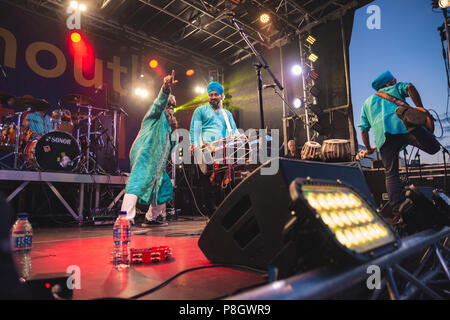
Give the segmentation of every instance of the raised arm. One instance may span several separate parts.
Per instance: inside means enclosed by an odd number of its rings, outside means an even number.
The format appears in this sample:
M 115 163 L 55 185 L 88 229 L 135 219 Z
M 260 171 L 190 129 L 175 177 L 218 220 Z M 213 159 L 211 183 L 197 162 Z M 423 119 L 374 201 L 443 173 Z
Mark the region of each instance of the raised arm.
M 169 96 L 170 98 L 171 89 L 172 85 L 177 83 L 178 81 L 174 79 L 175 75 L 174 69 L 173 71 L 172 69 L 172 74 L 170 75 L 165 76 L 163 80 L 163 84 L 160 92 L 157 98 L 152 105 L 150 109 L 149 116 L 151 118 L 159 118 L 164 110 L 168 102 Z

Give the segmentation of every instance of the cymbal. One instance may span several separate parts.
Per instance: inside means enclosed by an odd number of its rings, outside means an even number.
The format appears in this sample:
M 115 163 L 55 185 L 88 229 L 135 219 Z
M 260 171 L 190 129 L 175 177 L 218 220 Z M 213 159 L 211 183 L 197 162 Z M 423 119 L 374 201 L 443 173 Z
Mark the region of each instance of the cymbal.
M 92 104 L 92 99 L 88 97 L 84 96 L 80 94 L 68 94 L 63 97 L 63 99 L 65 102 L 73 104 L 88 105 Z
M 81 112 L 73 112 L 71 113 L 73 117 L 80 118 L 86 118 L 89 116 L 85 113 Z
M 16 98 L 14 96 L 6 92 L 0 92 L 0 104 L 4 104 L 8 103 L 8 100 L 12 98 Z
M 23 98 L 19 97 L 14 99 L 14 103 L 12 105 L 15 109 L 24 111 L 28 109 L 29 107 L 33 111 L 47 111 L 51 107 L 49 103 L 45 100 L 43 99 L 27 98 Z

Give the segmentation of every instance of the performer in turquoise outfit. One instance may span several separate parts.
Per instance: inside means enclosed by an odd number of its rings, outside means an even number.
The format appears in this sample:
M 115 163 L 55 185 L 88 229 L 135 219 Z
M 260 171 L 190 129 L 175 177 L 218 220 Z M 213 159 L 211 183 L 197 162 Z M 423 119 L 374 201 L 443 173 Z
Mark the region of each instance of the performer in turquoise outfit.
M 176 128 L 177 124 L 175 117 L 173 117 L 173 108 L 176 104 L 175 97 L 169 93 L 171 92 L 171 86 L 177 82 L 174 78 L 174 70 L 171 75 L 166 76 L 158 96 L 144 117 L 141 124 L 141 128 L 132 146 L 130 153 L 130 165 L 131 171 L 127 184 L 121 210 L 127 212 L 127 219 L 134 221 L 137 202 L 150 205 L 146 217 L 146 221 L 142 226 L 161 225 L 168 225 L 165 221 L 165 203 L 173 198 L 173 188 L 171 180 L 165 170 L 168 157 L 173 146 L 170 138 L 172 130 Z
M 219 139 L 239 134 L 231 112 L 222 107 L 222 102 L 224 90 L 223 86 L 217 82 L 211 82 L 207 85 L 208 103 L 197 108 L 193 114 L 190 127 L 190 148 L 194 155 L 194 159 L 197 163 L 201 161 L 201 149 L 205 144 L 213 142 Z M 222 182 L 226 172 L 215 173 L 210 178 L 205 175 L 200 175 L 200 183 L 203 187 L 203 191 L 206 193 L 204 198 L 206 202 L 205 204 L 208 214 L 213 212 L 223 199 L 226 191 L 221 188 Z
M 362 108 L 360 126 L 362 140 L 367 150 L 367 154 L 372 154 L 378 147 L 385 170 L 386 180 L 385 178 L 386 189 L 389 196 L 389 203 L 392 209 L 393 215 L 389 221 L 395 224 L 401 220 L 402 205 L 405 201 L 399 171 L 399 152 L 407 145 L 412 145 L 430 154 L 434 154 L 439 151 L 440 145 L 433 134 L 424 127 L 417 127 L 410 131 L 407 130 L 401 119 L 397 116 L 396 111 L 398 105 L 375 94 L 366 99 Z M 386 93 L 395 98 L 405 103 L 407 98 L 410 97 L 417 108 L 423 109 L 422 100 L 416 88 L 410 82 L 398 82 L 391 72 L 387 71 L 377 77 L 372 84 L 373 89 L 380 93 Z M 370 141 L 369 132 L 372 128 L 376 146 L 372 147 Z
M 222 103 L 224 88 L 217 82 L 210 82 L 207 87 L 208 99 L 209 103 L 196 108 L 193 114 L 190 127 L 190 138 L 191 148 L 200 147 L 205 143 L 212 142 L 221 138 L 224 138 L 230 135 L 238 133 L 234 119 L 230 111 L 222 108 Z
M 51 131 L 52 129 L 52 125 L 50 116 L 45 114 L 45 112 L 41 111 L 36 111 L 38 112 L 29 113 L 24 120 L 24 125 L 29 127 L 33 134 L 38 134 L 38 135 L 47 133 Z

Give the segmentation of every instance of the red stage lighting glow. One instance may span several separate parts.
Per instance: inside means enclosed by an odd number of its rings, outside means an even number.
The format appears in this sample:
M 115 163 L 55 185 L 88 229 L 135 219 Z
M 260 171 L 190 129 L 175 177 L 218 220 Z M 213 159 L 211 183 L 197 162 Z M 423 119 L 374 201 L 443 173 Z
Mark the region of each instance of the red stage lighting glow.
M 49 283 L 45 283 L 45 287 L 48 288 L 52 287 L 51 286 L 51 284 Z
M 194 75 L 195 71 L 194 69 L 188 69 L 186 72 L 186 76 L 190 76 Z
M 156 68 L 158 65 L 159 64 L 157 60 L 156 59 L 152 59 L 151 61 L 150 59 L 149 65 L 152 69 Z
M 75 32 L 71 33 L 70 37 L 73 42 L 77 43 L 81 41 L 81 36 L 78 32 Z

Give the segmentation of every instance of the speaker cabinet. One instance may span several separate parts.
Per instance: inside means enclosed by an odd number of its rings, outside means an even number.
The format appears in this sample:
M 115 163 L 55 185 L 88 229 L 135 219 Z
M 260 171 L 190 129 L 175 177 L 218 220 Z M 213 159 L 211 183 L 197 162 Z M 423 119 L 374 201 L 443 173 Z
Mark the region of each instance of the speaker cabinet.
M 274 158 L 258 168 L 246 178 L 227 196 L 213 215 L 202 233 L 198 243 L 201 250 L 211 262 L 243 265 L 263 270 L 267 270 L 276 256 L 280 254 L 283 248 L 290 245 L 290 238 L 282 234 L 291 214 L 290 209 L 289 184 L 298 177 L 334 180 L 339 179 L 357 190 L 374 206 L 374 202 L 364 177 L 359 167 L 352 164 L 330 164 L 326 163 Z M 270 167 L 279 165 L 279 169 L 274 175 L 262 175 L 261 170 L 265 167 Z

